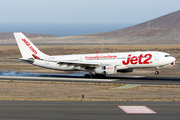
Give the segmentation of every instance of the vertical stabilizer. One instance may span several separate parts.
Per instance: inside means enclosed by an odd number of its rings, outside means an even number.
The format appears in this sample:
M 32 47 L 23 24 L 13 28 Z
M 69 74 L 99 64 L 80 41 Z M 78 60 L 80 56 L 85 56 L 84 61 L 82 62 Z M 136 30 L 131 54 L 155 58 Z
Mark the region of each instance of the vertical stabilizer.
M 43 53 L 29 40 L 23 33 L 19 32 L 16 33 L 14 33 L 15 38 L 21 53 L 22 57 L 24 58 L 28 58 L 41 59 L 43 56 L 43 58 L 47 56 L 49 56 Z

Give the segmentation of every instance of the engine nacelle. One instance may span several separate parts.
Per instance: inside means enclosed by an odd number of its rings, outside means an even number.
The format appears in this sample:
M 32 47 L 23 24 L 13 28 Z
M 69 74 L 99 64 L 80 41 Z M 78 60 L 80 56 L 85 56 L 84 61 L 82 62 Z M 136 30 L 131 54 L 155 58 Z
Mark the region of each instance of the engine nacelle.
M 94 70 L 96 74 L 101 74 L 105 75 L 112 74 L 116 74 L 117 72 L 116 66 L 102 66 L 100 67 L 99 67 L 95 69 Z
M 125 73 L 128 72 L 133 72 L 133 69 L 123 69 L 121 70 L 117 70 L 117 72 Z

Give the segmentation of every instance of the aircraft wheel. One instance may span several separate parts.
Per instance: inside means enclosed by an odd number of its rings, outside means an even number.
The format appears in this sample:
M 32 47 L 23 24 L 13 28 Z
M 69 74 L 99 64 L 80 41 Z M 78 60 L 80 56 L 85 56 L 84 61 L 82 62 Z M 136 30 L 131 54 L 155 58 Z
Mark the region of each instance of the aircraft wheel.
M 93 75 L 89 75 L 89 78 L 93 78 L 94 76 Z
M 96 76 L 92 74 L 93 75 L 86 74 L 85 73 L 84 78 L 94 78 Z
M 100 78 L 102 76 L 98 74 L 95 75 L 96 78 Z
M 101 78 L 105 78 L 106 75 L 101 75 Z
M 159 73 L 159 71 L 156 71 L 155 74 L 158 75 Z
M 89 76 L 90 75 L 86 74 L 85 73 L 84 78 L 88 78 Z
M 104 78 L 106 76 L 102 74 L 96 74 L 95 77 L 98 78 Z

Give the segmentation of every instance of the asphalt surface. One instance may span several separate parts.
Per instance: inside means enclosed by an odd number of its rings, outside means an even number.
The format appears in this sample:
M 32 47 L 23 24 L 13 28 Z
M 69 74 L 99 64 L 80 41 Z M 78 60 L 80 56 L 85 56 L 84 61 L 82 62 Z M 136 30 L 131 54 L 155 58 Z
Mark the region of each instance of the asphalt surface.
M 180 116 L 180 102 L 133 102 L 127 101 L 125 102 L 109 101 L 59 101 L 0 101 L 0 119 L 5 120 L 91 120 L 89 119 L 98 120 L 130 120 L 134 119 L 139 120 L 179 120 Z M 144 114 L 140 113 L 136 114 L 128 114 L 118 107 L 119 106 L 145 106 L 156 112 L 156 114 Z
M 0 72 L 0 80 L 11 80 L 30 81 L 47 81 L 66 82 L 82 82 L 101 83 L 112 83 L 131 84 L 143 84 L 162 85 L 180 85 L 180 77 L 176 77 L 158 76 L 133 76 L 115 75 L 107 75 L 106 78 L 83 78 L 83 76 L 84 74 L 79 73 L 67 74 L 49 73 L 36 73 L 18 72 Z

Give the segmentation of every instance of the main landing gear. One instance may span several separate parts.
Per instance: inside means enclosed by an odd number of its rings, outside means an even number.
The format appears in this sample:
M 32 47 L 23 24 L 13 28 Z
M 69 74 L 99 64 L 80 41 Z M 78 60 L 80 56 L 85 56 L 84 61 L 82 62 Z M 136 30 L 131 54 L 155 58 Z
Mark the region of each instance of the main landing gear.
M 159 71 L 159 68 L 157 66 L 156 69 L 155 74 L 158 75 L 159 73 L 158 69 Z
M 86 74 L 85 73 L 84 78 L 94 78 L 96 76 L 93 74 Z
M 107 75 L 99 74 L 86 74 L 85 73 L 84 78 L 103 78 Z

